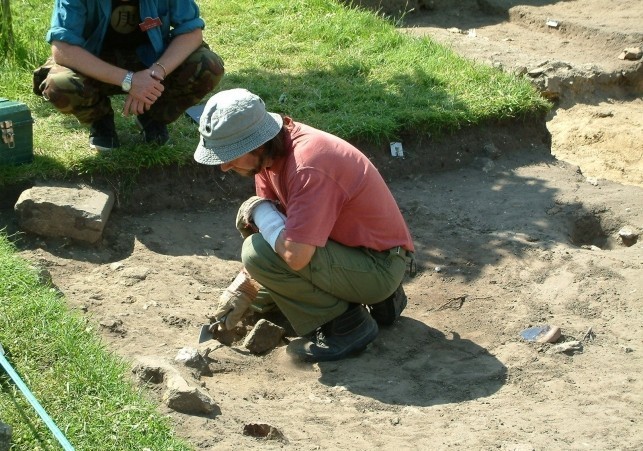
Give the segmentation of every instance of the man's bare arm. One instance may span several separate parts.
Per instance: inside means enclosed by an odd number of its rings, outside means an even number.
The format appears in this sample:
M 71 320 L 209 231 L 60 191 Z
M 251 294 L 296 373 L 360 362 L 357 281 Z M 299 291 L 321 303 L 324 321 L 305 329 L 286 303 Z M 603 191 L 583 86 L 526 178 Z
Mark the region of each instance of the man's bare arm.
M 203 42 L 203 35 L 201 29 L 196 29 L 191 32 L 178 35 L 173 39 L 168 47 L 158 61 L 161 66 L 152 68 L 156 74 L 161 74 L 164 78 L 176 69 L 180 65 L 195 51 L 200 47 Z
M 127 70 L 108 63 L 79 46 L 70 44 L 62 41 L 52 41 L 52 53 L 55 63 L 69 68 L 81 73 L 90 78 L 110 84 L 119 86 L 127 73 Z
M 309 264 L 316 250 L 316 246 L 296 242 L 284 239 L 281 233 L 276 242 L 276 253 L 281 256 L 291 269 L 298 271 L 300 270 Z

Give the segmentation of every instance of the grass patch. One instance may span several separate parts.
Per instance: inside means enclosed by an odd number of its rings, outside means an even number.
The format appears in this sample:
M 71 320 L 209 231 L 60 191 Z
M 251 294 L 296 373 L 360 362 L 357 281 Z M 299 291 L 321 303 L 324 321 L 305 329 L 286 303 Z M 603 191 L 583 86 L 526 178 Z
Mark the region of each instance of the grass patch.
M 56 290 L 40 282 L 38 272 L 27 262 L 16 256 L 14 248 L 5 234 L 0 234 L 0 342 L 5 349 L 6 357 L 54 422 L 76 449 L 124 450 L 148 448 L 158 450 L 184 450 L 191 449 L 187 444 L 173 437 L 169 422 L 156 411 L 154 403 L 129 382 L 126 374 L 130 368 L 125 362 L 108 352 L 82 318 L 67 309 L 63 299 Z M 0 419 L 13 427 L 13 442 L 16 449 L 58 449 L 57 440 L 5 372 L 0 370 Z
M 217 89 L 245 87 L 261 96 L 271 111 L 279 112 L 347 139 L 378 143 L 396 139 L 407 131 L 435 135 L 486 122 L 525 117 L 545 111 L 549 106 L 527 81 L 464 59 L 427 38 L 418 38 L 398 33 L 394 24 L 371 11 L 350 7 L 338 1 L 318 0 L 294 0 L 289 2 L 242 0 L 235 2 L 204 0 L 198 3 L 206 22 L 205 39 L 226 63 L 226 75 Z M 117 126 L 123 146 L 109 155 L 98 155 L 88 150 L 88 131 L 72 117 L 59 114 L 46 102 L 31 93 L 31 71 L 48 57 L 50 47 L 43 41 L 48 27 L 51 5 L 34 0 L 12 1 L 17 45 L 15 57 L 4 61 L 0 70 L 4 96 L 28 104 L 34 118 L 34 163 L 15 167 L 0 166 L 0 185 L 31 179 L 61 179 L 93 175 L 134 174 L 145 168 L 175 164 L 193 164 L 192 155 L 198 141 L 198 128 L 185 117 L 170 125 L 171 143 L 160 148 L 144 145 L 131 118 L 117 117 Z M 122 108 L 122 97 L 112 102 L 116 113 Z

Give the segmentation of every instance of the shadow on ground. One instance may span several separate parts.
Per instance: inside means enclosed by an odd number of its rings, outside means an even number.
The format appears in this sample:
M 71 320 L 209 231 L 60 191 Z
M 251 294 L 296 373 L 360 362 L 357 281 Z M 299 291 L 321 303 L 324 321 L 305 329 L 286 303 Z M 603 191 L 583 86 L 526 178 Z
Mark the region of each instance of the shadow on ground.
M 455 332 L 450 338 L 441 332 L 411 318 L 401 317 L 392 328 L 382 329 L 377 339 L 368 350 L 357 358 L 318 364 L 321 372 L 320 382 L 331 387 L 343 387 L 352 393 L 367 397 L 389 405 L 414 406 L 420 407 L 454 403 L 490 396 L 503 386 L 507 377 L 507 368 L 484 348 L 469 340 L 460 338 Z M 383 367 L 382 361 L 395 363 Z

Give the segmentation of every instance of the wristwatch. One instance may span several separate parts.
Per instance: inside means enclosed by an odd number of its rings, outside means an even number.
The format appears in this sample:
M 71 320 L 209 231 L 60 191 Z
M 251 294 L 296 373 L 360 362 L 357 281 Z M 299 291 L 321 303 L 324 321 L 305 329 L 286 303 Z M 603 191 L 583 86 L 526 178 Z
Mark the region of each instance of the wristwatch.
M 129 71 L 128 71 L 121 84 L 122 90 L 125 92 L 129 92 L 132 86 L 132 80 L 134 73 L 135 72 Z

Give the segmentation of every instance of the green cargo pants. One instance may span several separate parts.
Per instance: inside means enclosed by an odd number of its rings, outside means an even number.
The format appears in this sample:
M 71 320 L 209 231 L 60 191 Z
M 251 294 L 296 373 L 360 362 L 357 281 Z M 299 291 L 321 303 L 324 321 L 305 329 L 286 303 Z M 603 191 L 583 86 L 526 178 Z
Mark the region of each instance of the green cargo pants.
M 190 107 L 196 104 L 215 88 L 223 77 L 224 71 L 224 61 L 204 44 L 194 52 L 162 82 L 166 90 L 145 114 L 156 121 L 165 124 L 173 122 Z M 110 95 L 125 95 L 120 86 L 111 85 L 87 77 L 66 67 L 48 61 L 44 67 L 49 68 L 46 77 L 34 90 L 39 92 L 61 112 L 67 114 L 73 114 L 82 124 L 90 124 L 96 120 L 112 113 Z M 130 52 L 116 52 L 100 55 L 101 59 L 123 68 L 134 71 L 144 70 L 148 68 L 140 62 L 134 51 Z
M 276 304 L 291 324 L 297 334 L 304 335 L 342 314 L 347 310 L 349 303 L 372 304 L 382 301 L 394 292 L 403 280 L 407 264 L 407 252 L 395 250 L 379 252 L 364 248 L 353 248 L 329 240 L 326 246 L 317 248 L 310 263 L 299 271 L 292 270 L 280 256 L 276 253 L 258 232 L 246 238 L 243 244 L 241 260 L 249 274 L 267 290 Z

